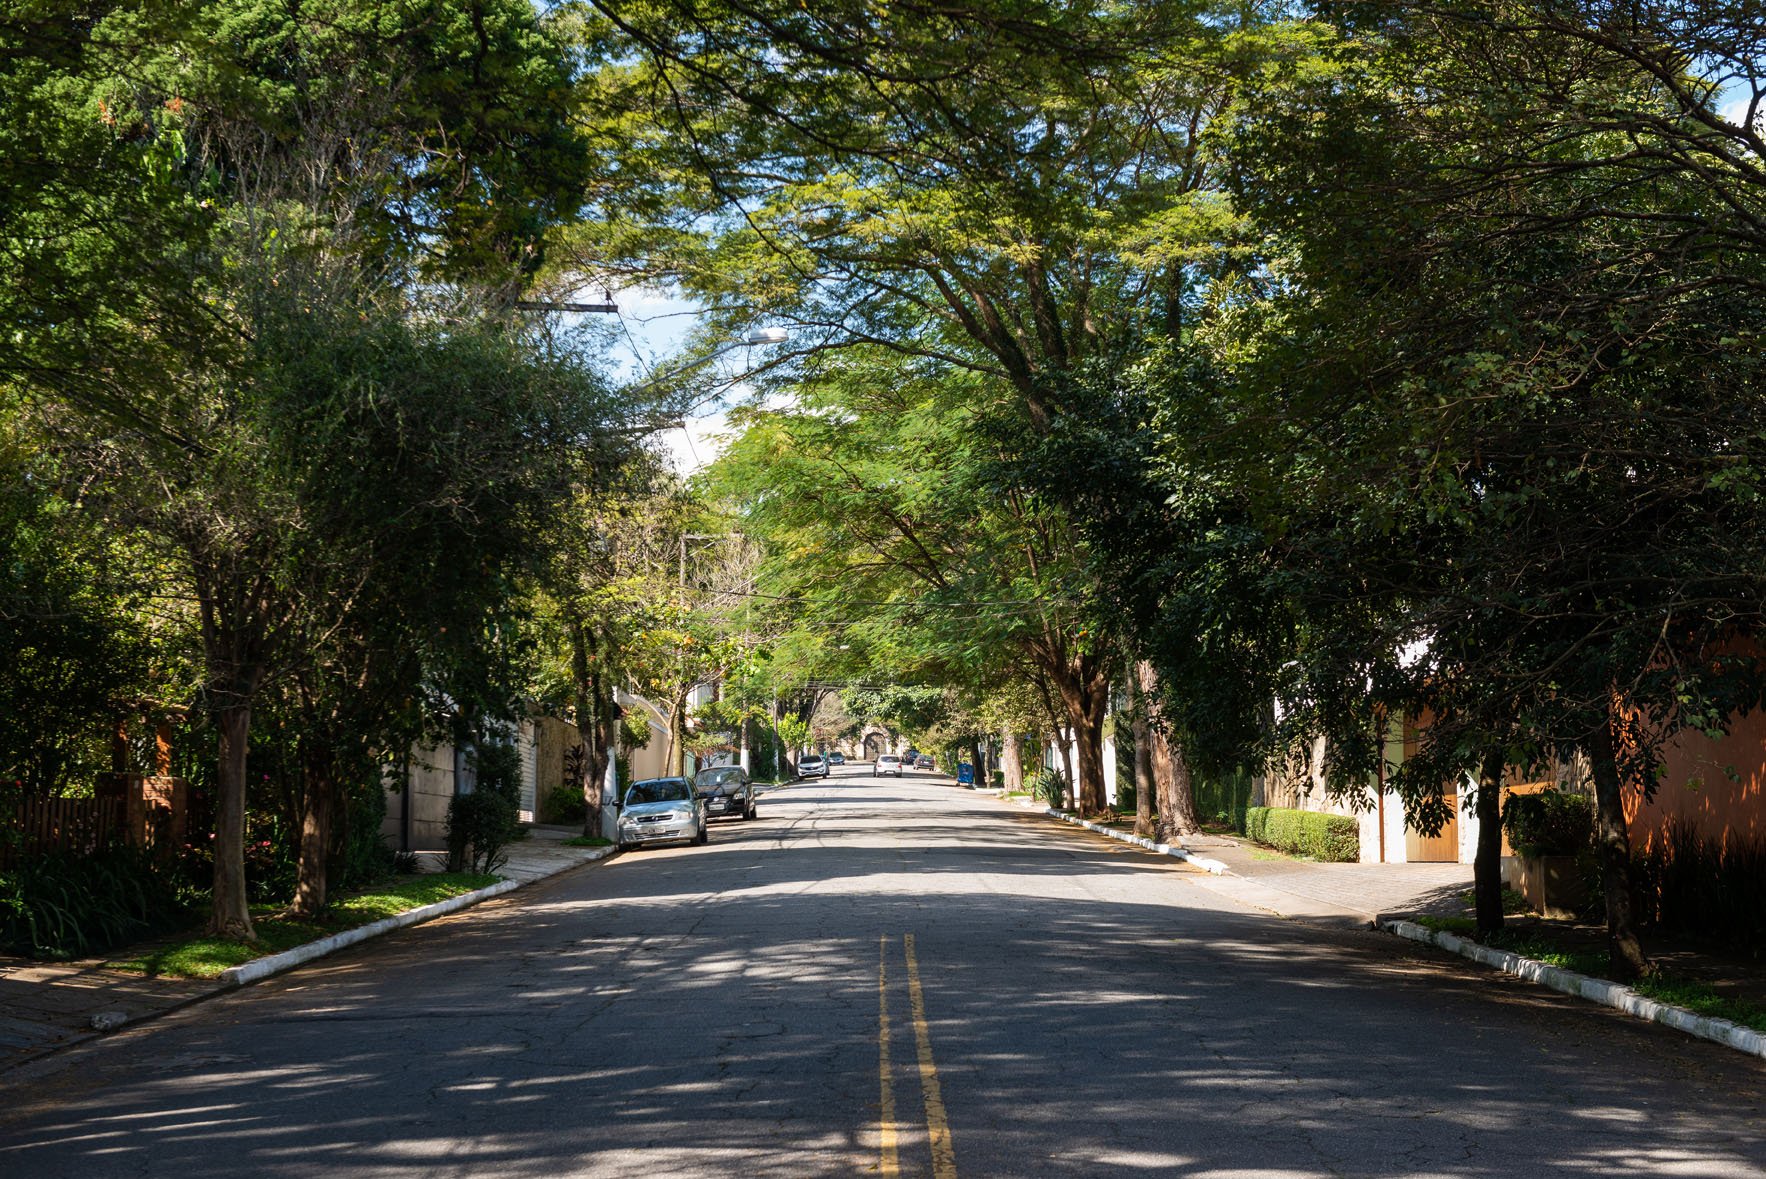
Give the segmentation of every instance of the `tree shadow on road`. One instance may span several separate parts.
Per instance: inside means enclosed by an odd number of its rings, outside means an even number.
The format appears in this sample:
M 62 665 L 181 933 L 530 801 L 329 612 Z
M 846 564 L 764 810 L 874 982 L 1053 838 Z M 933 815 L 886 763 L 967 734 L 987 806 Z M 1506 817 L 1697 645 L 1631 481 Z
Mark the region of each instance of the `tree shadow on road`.
M 707 848 L 649 851 L 555 879 L 472 912 L 407 931 L 106 1045 L 24 1093 L 0 1129 L 0 1169 L 11 1175 L 315 1175 L 848 1175 L 877 1166 L 879 994 L 895 1008 L 903 1170 L 928 1168 L 903 935 L 914 934 L 928 1042 L 941 1078 L 960 1175 L 1447 1175 L 1747 1173 L 1766 1162 L 1760 1116 L 1766 1090 L 1757 1068 L 1720 1050 L 1446 961 L 1383 935 L 1330 933 L 1227 907 L 1168 862 L 1030 824 L 952 824 L 949 816 L 909 816 L 869 798 L 815 823 L 757 822 Z

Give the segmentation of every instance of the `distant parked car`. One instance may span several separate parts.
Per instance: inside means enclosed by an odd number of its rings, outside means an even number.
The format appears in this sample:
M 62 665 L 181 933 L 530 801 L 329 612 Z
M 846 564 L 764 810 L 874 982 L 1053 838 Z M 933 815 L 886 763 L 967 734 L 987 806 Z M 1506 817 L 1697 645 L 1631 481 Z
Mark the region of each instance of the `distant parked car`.
M 823 757 L 819 754 L 809 754 L 800 759 L 797 772 L 799 778 L 822 777 L 827 777 L 829 773 L 829 767 Z
M 827 754 L 827 763 L 832 766 L 843 766 L 847 763 L 843 754 L 837 751 Z
M 735 766 L 710 767 L 700 771 L 694 777 L 694 791 L 704 804 L 707 818 L 735 817 L 750 821 L 758 816 L 752 782 L 744 770 Z
M 903 765 L 902 760 L 899 756 L 891 754 L 882 754 L 877 757 L 873 767 L 873 776 L 893 775 L 899 778 L 903 776 Z
M 918 769 L 930 770 L 935 768 L 933 758 L 926 754 L 917 754 L 915 761 L 915 767 Z
M 692 784 L 682 776 L 642 780 L 632 783 L 619 807 L 617 846 L 621 850 L 649 843 L 681 841 L 703 845 L 709 841 L 705 805 L 696 797 Z

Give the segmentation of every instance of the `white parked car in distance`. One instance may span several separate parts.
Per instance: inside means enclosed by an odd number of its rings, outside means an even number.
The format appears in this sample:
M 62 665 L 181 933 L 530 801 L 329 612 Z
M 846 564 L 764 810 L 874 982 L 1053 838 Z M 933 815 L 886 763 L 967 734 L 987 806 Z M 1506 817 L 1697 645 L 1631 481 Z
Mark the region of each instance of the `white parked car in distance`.
M 903 776 L 903 763 L 901 757 L 893 754 L 880 754 L 873 765 L 873 776 L 893 775 L 899 778 Z
M 797 773 L 799 778 L 827 777 L 830 771 L 826 760 L 819 754 L 808 754 L 801 758 L 798 764 Z

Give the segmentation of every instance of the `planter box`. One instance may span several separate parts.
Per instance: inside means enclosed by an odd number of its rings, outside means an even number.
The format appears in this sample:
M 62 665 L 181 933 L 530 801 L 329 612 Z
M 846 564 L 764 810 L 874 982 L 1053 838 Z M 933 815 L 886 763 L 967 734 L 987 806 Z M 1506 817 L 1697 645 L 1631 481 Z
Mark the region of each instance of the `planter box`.
M 1502 875 L 1504 884 L 1521 892 L 1535 912 L 1553 919 L 1573 919 L 1586 904 L 1587 895 L 1575 856 L 1520 857 L 1504 856 L 1502 863 Z

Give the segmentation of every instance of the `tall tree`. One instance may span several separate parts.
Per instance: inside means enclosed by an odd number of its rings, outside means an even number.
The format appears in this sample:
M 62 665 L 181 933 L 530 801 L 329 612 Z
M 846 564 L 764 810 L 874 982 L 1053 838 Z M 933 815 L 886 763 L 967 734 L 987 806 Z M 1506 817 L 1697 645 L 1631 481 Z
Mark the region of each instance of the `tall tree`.
M 1649 798 L 1662 742 L 1686 725 L 1716 730 L 1759 699 L 1759 664 L 1732 646 L 1761 628 L 1761 536 L 1753 442 L 1761 433 L 1756 362 L 1730 342 L 1758 336 L 1757 301 L 1733 297 L 1758 282 L 1761 260 L 1725 228 L 1756 199 L 1694 158 L 1734 140 L 1701 106 L 1664 81 L 1648 44 L 1668 28 L 1633 27 L 1622 52 L 1599 30 L 1556 27 L 1575 6 L 1424 6 L 1347 28 L 1318 71 L 1273 71 L 1248 91 L 1223 136 L 1236 161 L 1240 207 L 1270 235 L 1272 283 L 1222 296 L 1208 324 L 1165 371 L 1168 430 L 1152 461 L 1188 486 L 1167 503 L 1217 501 L 1180 533 L 1217 549 L 1201 594 L 1169 595 L 1157 579 L 1143 579 L 1143 618 L 1208 622 L 1293 717 L 1333 734 L 1335 789 L 1357 794 L 1378 752 L 1378 708 L 1435 712 L 1422 752 L 1397 775 L 1413 823 L 1427 829 L 1445 820 L 1444 786 L 1482 765 L 1481 791 L 1496 789 L 1495 750 L 1524 764 L 1552 751 L 1582 751 L 1593 764 L 1614 969 L 1634 973 L 1644 965 L 1629 912 L 1624 797 Z
M 715 468 L 719 488 L 739 509 L 744 529 L 768 544 L 762 582 L 769 593 L 792 604 L 807 627 L 833 633 L 877 669 L 934 683 L 978 684 L 998 677 L 1008 658 L 1039 674 L 1078 742 L 1083 807 L 1099 810 L 1104 804 L 1102 738 L 1115 660 L 1112 639 L 1087 614 L 1091 575 L 1064 515 L 995 480 L 1002 456 L 980 424 L 991 398 L 1011 395 L 985 378 L 930 361 L 911 364 L 885 351 L 824 355 L 798 385 L 793 408 L 744 412 L 741 433 Z
M 443 0 L 416 8 L 357 0 L 307 6 L 299 11 L 240 0 L 236 3 L 173 7 L 183 35 L 172 52 L 147 54 L 101 81 L 131 87 L 164 148 L 155 159 L 183 182 L 193 206 L 207 211 L 205 313 L 218 327 L 201 347 L 182 349 L 168 339 L 153 354 L 160 367 L 144 382 L 146 410 L 122 420 L 147 419 L 161 437 L 122 441 L 146 467 L 129 484 L 182 556 L 197 605 L 209 677 L 207 696 L 220 738 L 213 926 L 219 934 L 250 935 L 243 874 L 245 760 L 252 705 L 300 631 L 292 586 L 301 571 L 300 496 L 281 478 L 287 456 L 263 452 L 265 404 L 300 363 L 265 346 L 335 291 L 326 284 L 338 269 L 309 261 L 347 258 L 359 282 L 396 284 L 420 276 L 473 280 L 505 289 L 539 261 L 539 235 L 578 187 L 585 150 L 567 119 L 568 62 L 531 10 L 517 3 Z

